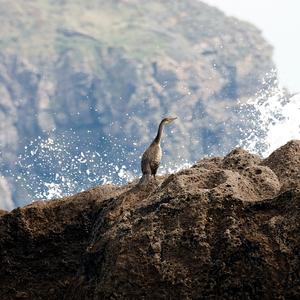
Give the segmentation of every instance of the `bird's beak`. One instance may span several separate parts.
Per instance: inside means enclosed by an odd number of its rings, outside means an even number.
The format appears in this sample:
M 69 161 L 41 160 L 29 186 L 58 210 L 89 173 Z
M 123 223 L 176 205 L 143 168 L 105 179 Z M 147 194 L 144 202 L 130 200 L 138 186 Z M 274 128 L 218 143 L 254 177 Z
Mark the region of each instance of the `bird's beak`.
M 172 122 L 178 118 L 176 117 L 172 118 L 171 118 L 170 122 Z

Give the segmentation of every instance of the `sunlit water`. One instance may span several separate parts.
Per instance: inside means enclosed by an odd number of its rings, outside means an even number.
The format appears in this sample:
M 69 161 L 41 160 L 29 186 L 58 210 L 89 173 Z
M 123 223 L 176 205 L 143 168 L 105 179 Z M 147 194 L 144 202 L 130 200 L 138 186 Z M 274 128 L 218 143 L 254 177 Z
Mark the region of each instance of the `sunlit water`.
M 140 165 L 141 153 L 135 146 L 135 141 L 130 149 L 124 145 L 126 141 L 111 137 L 102 137 L 99 141 L 93 136 L 94 132 L 87 130 L 85 141 L 77 134 L 75 130 L 69 130 L 62 133 L 56 133 L 54 129 L 44 138 L 40 136 L 30 142 L 25 148 L 23 154 L 19 156 L 17 163 L 18 175 L 7 173 L 13 179 L 18 186 L 21 186 L 29 199 L 52 199 L 73 194 L 97 185 L 112 184 L 121 185 L 132 181 L 138 178 L 140 174 Z M 173 165 L 165 163 L 160 169 L 159 173 L 162 174 L 176 172 L 184 167 L 191 166 L 187 163 L 181 162 L 182 163 Z
M 110 183 L 119 184 L 133 180 L 136 176 L 135 157 L 135 148 L 133 148 L 131 153 L 129 149 L 124 148 L 117 139 L 102 137 L 100 141 L 95 140 L 92 146 L 93 132 L 88 131 L 86 140 L 81 140 L 76 131 L 70 130 L 63 133 L 50 132 L 48 137 L 39 137 L 32 141 L 25 147 L 24 152 L 19 158 L 17 165 L 19 172 L 18 176 L 14 176 L 16 183 L 22 186 L 28 192 L 30 197 L 46 199 L 56 198 L 72 194 L 96 185 L 101 185 Z M 95 147 L 99 149 L 93 151 L 88 149 L 95 149 Z
M 123 184 L 137 179 L 140 174 L 140 151 L 133 144 L 131 149 L 124 147 L 124 142 L 112 137 L 103 137 L 96 142 L 92 132 L 87 131 L 87 137 L 85 141 L 80 140 L 76 131 L 71 130 L 67 132 L 58 134 L 54 131 L 49 133 L 46 137 L 39 137 L 29 143 L 25 148 L 17 163 L 18 175 L 8 174 L 27 192 L 30 199 L 52 199 L 76 193 L 89 187 L 111 183 L 116 184 Z M 300 139 L 300 95 L 287 96 L 284 90 L 275 85 L 274 87 L 261 91 L 252 99 L 245 104 L 241 104 L 238 110 L 239 118 L 249 125 L 240 127 L 241 138 L 237 146 L 241 146 L 249 151 L 266 157 L 274 150 L 292 139 Z M 160 167 L 160 174 L 172 173 L 189 166 L 194 162 L 182 162 L 175 164 L 165 164 Z M 95 142 L 97 150 L 90 150 L 95 148 Z
M 238 145 L 251 152 L 266 157 L 275 150 L 289 141 L 293 139 L 300 139 L 300 93 L 289 97 L 285 90 L 277 86 L 270 89 L 261 91 L 257 94 L 255 98 L 251 99 L 245 104 L 240 106 L 241 114 L 250 123 L 251 130 L 247 130 L 247 127 L 242 129 L 242 137 Z

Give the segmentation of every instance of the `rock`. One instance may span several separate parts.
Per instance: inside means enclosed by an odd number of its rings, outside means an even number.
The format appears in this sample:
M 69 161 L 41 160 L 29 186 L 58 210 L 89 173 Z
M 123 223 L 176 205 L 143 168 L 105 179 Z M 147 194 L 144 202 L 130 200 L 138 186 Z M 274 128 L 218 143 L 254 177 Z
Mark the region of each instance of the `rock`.
M 4 215 L 5 214 L 9 212 L 1 209 L 0 210 L 0 216 Z
M 292 187 L 296 188 L 300 188 L 300 140 L 293 140 L 288 143 L 272 153 L 271 155 L 262 162 L 262 164 L 271 168 L 278 177 L 282 186 L 282 191 L 290 189 Z
M 298 179 L 291 176 L 287 178 L 286 173 L 299 168 L 296 162 L 300 152 L 299 141 L 291 141 L 264 160 L 241 149 L 235 149 L 225 157 L 203 159 L 192 167 L 174 174 L 158 177 L 157 181 L 145 186 L 136 185 L 137 181 L 123 186 L 106 185 L 97 187 L 66 198 L 49 201 L 38 201 L 0 216 L 0 299 L 8 299 L 165 299 L 297 299 L 300 295 L 300 233 L 300 190 L 295 183 Z

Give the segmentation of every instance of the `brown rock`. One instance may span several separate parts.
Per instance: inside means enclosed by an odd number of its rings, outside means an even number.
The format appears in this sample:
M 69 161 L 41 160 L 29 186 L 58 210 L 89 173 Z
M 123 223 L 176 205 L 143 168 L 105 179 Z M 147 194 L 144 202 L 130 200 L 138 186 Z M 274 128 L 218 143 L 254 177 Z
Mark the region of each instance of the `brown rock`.
M 1 209 L 0 210 L 0 216 L 4 215 L 5 214 L 9 212 Z
M 223 158 L 204 159 L 191 168 L 158 179 L 147 186 L 138 187 L 135 183 L 120 187 L 110 185 L 94 188 L 76 195 L 58 200 L 38 202 L 2 215 L 0 219 L 0 299 L 184 299 L 298 299 L 300 295 L 300 190 L 295 187 L 293 177 L 287 177 L 283 170 L 289 171 L 292 165 L 297 169 L 297 158 L 300 152 L 298 141 L 292 141 L 272 154 L 268 159 L 264 160 L 238 148 Z M 281 184 L 285 185 L 284 192 L 280 191 Z
M 288 143 L 272 153 L 271 155 L 262 162 L 262 164 L 271 168 L 278 177 L 280 182 L 282 185 L 282 192 L 291 188 L 300 188 L 300 140 L 293 140 Z

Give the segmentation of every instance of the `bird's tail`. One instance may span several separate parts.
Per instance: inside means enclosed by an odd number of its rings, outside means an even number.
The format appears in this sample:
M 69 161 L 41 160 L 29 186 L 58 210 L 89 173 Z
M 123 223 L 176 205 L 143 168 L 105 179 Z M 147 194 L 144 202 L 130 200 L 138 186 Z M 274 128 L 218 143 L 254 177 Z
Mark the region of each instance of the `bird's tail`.
M 143 174 L 138 184 L 140 185 L 144 185 L 148 183 L 150 180 L 150 174 Z

